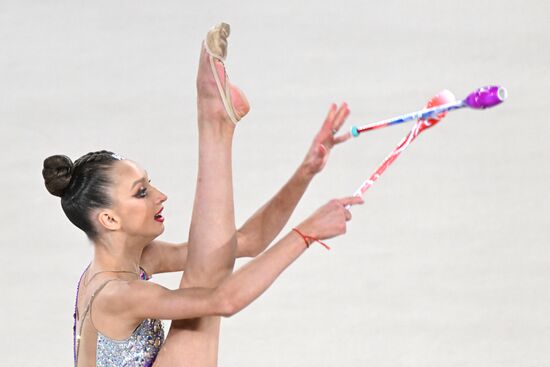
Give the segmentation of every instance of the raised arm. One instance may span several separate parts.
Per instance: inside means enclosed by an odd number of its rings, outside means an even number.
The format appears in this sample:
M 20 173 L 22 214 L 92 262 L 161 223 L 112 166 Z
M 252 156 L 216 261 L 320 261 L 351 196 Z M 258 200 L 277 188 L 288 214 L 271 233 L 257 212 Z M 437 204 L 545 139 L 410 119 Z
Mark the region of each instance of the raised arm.
M 336 145 L 348 139 L 351 135 L 347 134 L 336 136 L 336 132 L 340 129 L 350 112 L 348 106 L 344 103 L 337 108 L 336 104 L 331 105 L 321 129 L 316 135 L 304 159 L 298 168 L 282 188 L 267 202 L 256 211 L 237 231 L 236 258 L 256 256 L 266 248 L 280 232 L 293 212 L 315 175 L 322 171 L 328 159 L 331 149 Z M 188 247 L 186 242 L 177 244 L 158 240 L 154 240 L 144 250 L 141 261 L 142 267 L 150 274 L 181 271 L 186 269 Z
M 229 276 L 217 288 L 193 288 L 170 290 L 153 283 L 139 281 L 130 283 L 120 291 L 125 292 L 125 297 L 117 297 L 120 306 L 110 306 L 120 308 L 129 317 L 137 320 L 147 318 L 174 319 L 186 319 L 207 316 L 230 316 L 240 311 L 261 295 L 289 265 L 293 263 L 307 248 L 303 238 L 295 232 L 290 232 L 272 247 Z M 362 199 L 357 197 L 350 197 L 339 200 L 333 200 L 321 207 L 311 216 L 297 227 L 303 233 L 319 239 L 328 239 L 346 232 L 346 221 L 351 220 L 351 213 L 343 207 L 349 204 L 353 205 L 362 203 Z
M 322 170 L 326 164 L 331 150 L 334 146 L 348 139 L 351 135 L 347 134 L 339 136 L 335 135 L 343 124 L 350 112 L 346 103 L 342 103 L 338 109 L 336 104 L 332 104 L 320 130 L 316 135 L 303 161 L 287 183 L 266 203 L 259 209 L 238 229 L 237 238 L 237 249 L 238 257 L 254 257 L 261 253 L 273 240 L 280 232 L 290 217 L 314 176 Z

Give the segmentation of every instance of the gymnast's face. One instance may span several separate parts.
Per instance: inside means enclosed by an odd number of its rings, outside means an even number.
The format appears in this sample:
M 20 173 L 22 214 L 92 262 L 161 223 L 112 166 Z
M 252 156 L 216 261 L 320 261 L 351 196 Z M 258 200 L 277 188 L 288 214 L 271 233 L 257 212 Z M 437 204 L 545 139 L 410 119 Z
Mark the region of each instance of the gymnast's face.
M 142 239 L 149 241 L 161 234 L 164 230 L 164 224 L 154 217 L 163 206 L 163 202 L 167 200 L 167 196 L 151 184 L 151 180 L 148 176 L 146 171 L 140 167 L 137 163 L 127 159 L 123 159 L 114 163 L 111 171 L 113 183 L 111 191 L 113 202 L 113 207 L 99 214 L 99 219 L 102 224 L 110 230 L 121 230 L 131 238 Z

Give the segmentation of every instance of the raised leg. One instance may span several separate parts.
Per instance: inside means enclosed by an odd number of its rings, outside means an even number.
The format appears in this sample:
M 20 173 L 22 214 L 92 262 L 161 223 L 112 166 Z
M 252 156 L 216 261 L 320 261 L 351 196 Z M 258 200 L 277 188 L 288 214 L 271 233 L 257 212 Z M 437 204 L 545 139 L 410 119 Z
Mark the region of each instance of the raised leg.
M 199 145 L 199 161 L 197 183 L 189 237 L 189 250 L 186 270 L 179 287 L 216 287 L 233 269 L 236 246 L 236 232 L 234 216 L 231 149 L 235 123 L 248 112 L 249 107 L 245 97 L 236 87 L 230 85 L 222 61 L 225 56 L 229 26 L 221 25 L 210 31 L 201 50 L 197 80 L 197 94 Z M 218 316 L 189 320 L 174 320 L 155 363 L 156 367 L 213 367 L 217 365 L 218 344 L 220 320 Z

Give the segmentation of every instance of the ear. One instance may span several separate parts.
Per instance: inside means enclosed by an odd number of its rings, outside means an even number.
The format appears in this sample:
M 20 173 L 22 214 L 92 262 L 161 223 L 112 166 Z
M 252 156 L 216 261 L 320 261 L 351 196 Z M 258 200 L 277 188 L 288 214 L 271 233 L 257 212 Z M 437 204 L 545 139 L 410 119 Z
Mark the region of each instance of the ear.
M 101 210 L 97 215 L 98 220 L 101 225 L 108 230 L 115 230 L 120 229 L 121 225 L 119 218 L 115 215 L 113 211 L 109 210 Z

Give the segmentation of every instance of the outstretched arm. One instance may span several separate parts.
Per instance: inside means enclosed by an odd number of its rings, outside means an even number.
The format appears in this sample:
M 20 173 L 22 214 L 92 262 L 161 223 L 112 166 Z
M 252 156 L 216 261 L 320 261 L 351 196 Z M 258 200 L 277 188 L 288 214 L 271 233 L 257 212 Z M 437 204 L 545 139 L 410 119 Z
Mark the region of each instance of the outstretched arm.
M 299 234 L 291 232 L 269 249 L 226 278 L 220 285 L 214 288 L 193 288 L 170 290 L 153 283 L 139 281 L 127 283 L 117 294 L 116 299 L 109 303 L 113 311 L 125 313 L 127 317 L 139 320 L 146 318 L 175 319 L 184 319 L 208 316 L 230 316 L 238 312 L 251 303 L 270 287 L 280 274 L 306 250 L 306 244 Z M 298 226 L 299 231 L 320 239 L 326 239 L 345 233 L 346 229 L 346 221 L 351 220 L 351 214 L 344 206 L 363 203 L 360 197 L 349 197 L 339 200 L 333 200 L 320 208 L 310 217 Z M 120 297 L 120 292 L 124 292 L 125 297 Z
M 335 135 L 345 121 L 349 114 L 349 107 L 344 103 L 337 108 L 336 104 L 331 105 L 321 129 L 316 135 L 302 163 L 283 187 L 267 202 L 254 213 L 237 231 L 236 257 L 254 257 L 261 253 L 273 240 L 280 232 L 290 217 L 315 175 L 322 171 L 328 159 L 331 149 L 336 145 L 347 140 L 350 136 L 349 134 Z M 187 243 L 176 244 L 155 240 L 143 252 L 141 266 L 151 274 L 185 270 L 187 259 Z
M 253 214 L 238 231 L 238 248 L 242 256 L 256 256 L 264 250 L 280 232 L 290 217 L 314 176 L 323 169 L 329 157 L 331 149 L 336 145 L 350 138 L 350 134 L 336 135 L 350 113 L 347 103 L 343 103 L 337 108 L 336 104 L 332 104 L 320 130 L 316 135 L 303 161 L 288 182 L 278 191 L 276 195 Z

